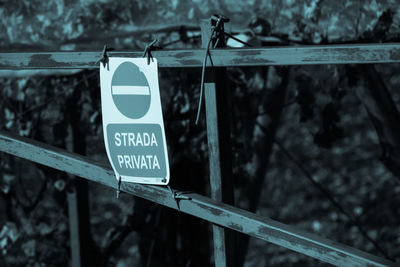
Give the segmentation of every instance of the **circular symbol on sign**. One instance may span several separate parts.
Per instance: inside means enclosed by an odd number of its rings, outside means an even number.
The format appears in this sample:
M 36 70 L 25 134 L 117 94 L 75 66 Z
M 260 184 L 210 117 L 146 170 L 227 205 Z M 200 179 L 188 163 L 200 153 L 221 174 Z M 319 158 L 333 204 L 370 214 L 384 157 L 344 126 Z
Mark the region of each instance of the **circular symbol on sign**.
M 138 119 L 144 116 L 149 110 L 151 98 L 150 89 L 148 82 L 145 76 L 136 65 L 130 62 L 124 62 L 118 66 L 113 75 L 111 83 L 112 98 L 118 110 L 127 117 L 133 119 Z

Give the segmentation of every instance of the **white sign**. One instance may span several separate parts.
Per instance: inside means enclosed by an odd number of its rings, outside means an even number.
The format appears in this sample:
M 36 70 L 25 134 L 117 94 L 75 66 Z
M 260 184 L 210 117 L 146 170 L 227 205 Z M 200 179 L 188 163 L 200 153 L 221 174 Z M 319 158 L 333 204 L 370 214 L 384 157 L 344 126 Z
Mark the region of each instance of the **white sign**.
M 101 103 L 102 107 L 103 129 L 105 145 L 108 157 L 117 178 L 124 181 L 148 184 L 158 184 L 164 185 L 168 184 L 170 175 L 166 140 L 161 105 L 158 77 L 157 61 L 156 59 L 148 65 L 146 58 L 122 58 L 110 57 L 107 66 L 100 65 Z

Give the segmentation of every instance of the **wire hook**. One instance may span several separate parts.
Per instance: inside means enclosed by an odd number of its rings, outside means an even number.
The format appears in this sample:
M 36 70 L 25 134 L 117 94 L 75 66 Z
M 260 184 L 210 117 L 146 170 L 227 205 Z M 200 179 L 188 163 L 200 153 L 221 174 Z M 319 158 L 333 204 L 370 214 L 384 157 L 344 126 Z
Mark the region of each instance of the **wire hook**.
M 96 64 L 100 62 L 103 64 L 103 67 L 106 67 L 107 64 L 107 70 L 109 70 L 109 56 L 107 52 L 115 50 L 112 48 L 107 46 L 107 44 L 105 44 L 102 52 L 102 56 L 101 59 L 96 62 Z
M 210 59 L 211 64 L 213 67 L 212 57 L 211 59 L 210 51 L 210 45 L 213 40 L 215 40 L 215 44 L 214 44 L 213 48 L 217 47 L 220 38 L 224 33 L 223 28 L 224 22 L 229 22 L 229 18 L 226 17 L 221 15 L 213 15 L 211 18 L 211 23 L 215 22 L 215 25 L 212 26 L 212 31 L 207 45 L 203 62 L 201 78 L 201 84 L 200 91 L 199 100 L 196 118 L 195 124 L 197 125 L 199 120 L 204 92 L 204 87 L 205 71 L 207 63 L 207 57 L 209 57 Z
M 173 191 L 169 185 L 167 185 L 167 187 L 172 194 L 172 196 L 176 202 L 178 211 L 180 212 L 180 200 L 191 200 L 192 198 L 183 194 L 185 194 L 192 193 L 189 191 Z
M 151 53 L 151 51 L 158 50 L 163 48 L 159 46 L 155 46 L 155 45 L 158 41 L 158 39 L 154 39 L 150 44 L 146 45 L 143 55 L 143 57 L 146 57 L 147 54 L 147 62 L 148 66 L 150 63 L 150 59 L 153 63 L 154 62 L 153 57 Z
M 121 183 L 121 175 L 119 175 L 118 185 L 116 193 L 116 197 L 118 200 L 120 195 L 121 189 L 120 191 Z

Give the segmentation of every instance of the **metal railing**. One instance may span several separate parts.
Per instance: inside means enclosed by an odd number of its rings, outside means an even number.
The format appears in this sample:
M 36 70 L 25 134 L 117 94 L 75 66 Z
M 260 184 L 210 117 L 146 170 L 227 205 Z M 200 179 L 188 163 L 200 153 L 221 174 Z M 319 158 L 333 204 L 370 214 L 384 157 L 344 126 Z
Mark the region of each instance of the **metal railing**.
M 249 212 L 195 193 L 187 193 L 188 199 L 180 200 L 179 206 L 170 191 L 163 187 L 122 182 L 121 190 L 128 193 L 200 218 L 219 226 L 225 227 L 284 247 L 334 265 L 345 266 L 394 266 L 395 263 L 330 240 L 299 230 L 294 227 Z M 252 48 L 222 48 L 209 50 L 214 66 L 219 67 L 328 64 L 400 63 L 400 44 L 352 44 L 345 45 L 296 46 L 284 47 Z M 76 154 L 29 139 L 6 132 L 0 130 L 0 150 L 18 157 L 24 158 L 113 188 L 117 188 L 117 182 L 111 169 L 107 166 L 103 166 L 83 156 Z M 0 53 L 0 69 L 98 69 L 98 60 L 101 56 L 100 52 L 75 52 Z M 204 56 L 204 49 L 190 49 L 186 50 L 163 50 L 151 52 L 157 58 L 159 67 L 201 67 Z M 133 51 L 118 52 L 109 52 L 110 57 L 142 57 L 142 52 Z M 216 112 L 206 117 L 217 119 L 216 109 L 207 109 L 207 112 Z M 208 138 L 218 138 L 214 135 L 208 135 Z M 215 90 L 215 84 L 208 88 Z M 211 142 L 217 142 L 209 139 L 209 147 Z

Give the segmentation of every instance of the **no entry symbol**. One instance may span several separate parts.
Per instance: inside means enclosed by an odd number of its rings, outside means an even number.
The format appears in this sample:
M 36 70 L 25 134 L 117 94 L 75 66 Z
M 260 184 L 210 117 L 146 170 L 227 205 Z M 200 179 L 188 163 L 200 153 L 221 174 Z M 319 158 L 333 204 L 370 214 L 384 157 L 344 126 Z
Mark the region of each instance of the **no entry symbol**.
M 149 110 L 151 99 L 149 84 L 145 76 L 136 65 L 130 62 L 124 62 L 118 66 L 113 75 L 111 84 L 112 96 L 115 105 L 120 112 L 127 117 L 133 119 L 138 119 L 144 116 Z
M 104 141 L 108 157 L 115 174 L 116 179 L 126 182 L 165 185 L 169 183 L 170 176 L 168 155 L 162 111 L 158 78 L 158 67 L 157 60 L 148 65 L 146 58 L 132 58 L 110 57 L 107 68 L 100 63 L 100 75 L 102 110 Z

